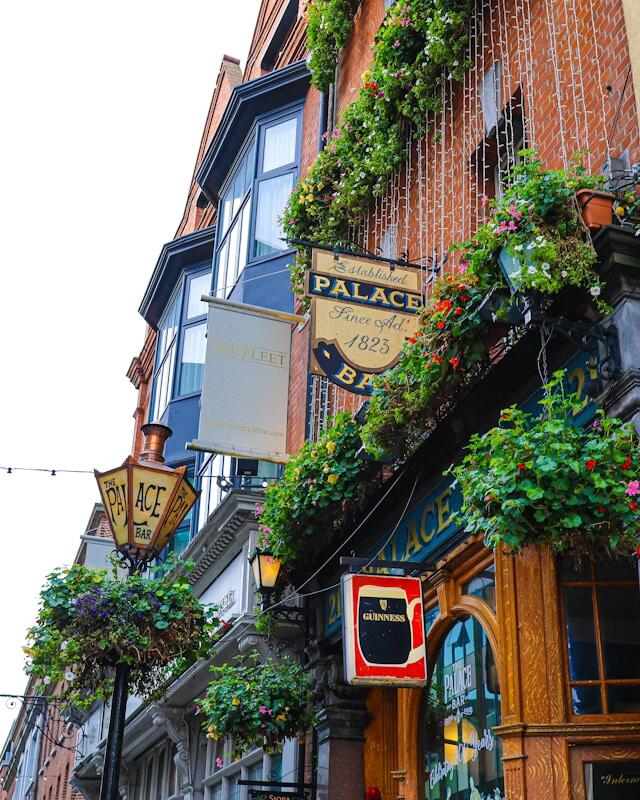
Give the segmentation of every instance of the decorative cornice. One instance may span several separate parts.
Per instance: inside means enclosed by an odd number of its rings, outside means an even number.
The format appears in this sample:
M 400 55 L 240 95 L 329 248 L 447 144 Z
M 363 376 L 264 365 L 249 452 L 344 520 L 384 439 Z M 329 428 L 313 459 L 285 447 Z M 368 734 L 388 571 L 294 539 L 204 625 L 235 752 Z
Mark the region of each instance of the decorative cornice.
M 590 742 L 597 737 L 602 737 L 610 741 L 612 735 L 632 736 L 640 741 L 640 725 L 638 720 L 613 721 L 604 719 L 602 721 L 590 722 L 540 723 L 533 724 L 519 723 L 513 723 L 497 726 L 492 729 L 493 733 L 503 738 L 522 737 L 565 737 L 571 740 L 581 739 L 588 736 Z
M 139 312 L 143 317 L 153 328 L 157 329 L 158 323 L 182 270 L 200 263 L 212 262 L 214 243 L 214 226 L 193 232 L 167 243 L 163 247 L 139 308 Z
M 217 203 L 219 190 L 255 120 L 258 116 L 288 105 L 305 97 L 310 81 L 310 74 L 305 61 L 300 61 L 286 67 L 279 69 L 235 87 L 219 126 L 196 174 L 196 180 L 208 200 L 213 204 Z

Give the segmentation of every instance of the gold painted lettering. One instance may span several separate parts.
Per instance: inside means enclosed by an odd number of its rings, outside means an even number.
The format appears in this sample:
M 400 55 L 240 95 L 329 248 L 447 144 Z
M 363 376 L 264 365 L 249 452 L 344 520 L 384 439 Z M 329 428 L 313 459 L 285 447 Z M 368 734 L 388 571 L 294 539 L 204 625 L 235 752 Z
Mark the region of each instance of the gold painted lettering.
M 373 303 L 379 302 L 384 305 L 387 306 L 389 303 L 386 293 L 384 289 L 380 287 L 376 287 L 372 293 L 370 298 L 370 302 Z
M 403 292 L 397 291 L 390 291 L 389 294 L 389 300 L 392 305 L 398 308 L 403 308 L 405 304 L 405 296 Z M 399 300 L 396 298 L 400 298 Z
M 418 554 L 421 548 L 421 545 L 418 538 L 418 532 L 414 521 L 409 521 L 407 528 L 407 538 L 403 560 L 410 561 L 412 554 Z
M 436 517 L 434 503 L 429 503 L 425 508 L 421 516 L 420 535 L 424 543 L 426 544 L 432 540 L 436 532 L 435 517 Z M 429 530 L 427 520 L 430 515 L 433 519 L 432 526 Z
M 349 366 L 344 364 L 340 371 L 336 375 L 336 379 L 340 381 L 346 385 L 352 385 L 357 374 L 356 370 Z
M 330 286 L 331 282 L 330 278 L 321 275 L 313 274 L 312 277 L 314 282 L 313 291 L 316 292 L 320 292 Z
M 336 280 L 334 284 L 329 293 L 332 296 L 342 296 L 346 298 L 350 298 L 351 296 L 349 291 L 344 280 Z
M 451 517 L 449 505 L 449 498 L 452 492 L 451 486 L 449 487 L 436 499 L 436 503 L 438 514 L 438 524 L 437 533 L 440 534 L 451 522 Z

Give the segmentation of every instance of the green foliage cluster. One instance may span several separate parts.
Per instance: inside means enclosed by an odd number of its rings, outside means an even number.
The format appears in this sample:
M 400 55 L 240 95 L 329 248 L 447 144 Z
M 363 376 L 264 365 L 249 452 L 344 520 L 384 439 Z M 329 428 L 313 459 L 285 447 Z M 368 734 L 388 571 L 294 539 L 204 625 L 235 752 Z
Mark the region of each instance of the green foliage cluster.
M 339 51 L 347 44 L 353 27 L 353 18 L 361 0 L 312 0 L 308 5 L 305 12 L 307 23 L 307 47 L 310 55 L 309 62 L 313 85 L 321 91 L 326 93 L 334 80 Z
M 366 450 L 375 455 L 396 451 L 404 455 L 419 443 L 434 412 L 451 394 L 475 372 L 488 351 L 487 340 L 487 324 L 478 316 L 478 307 L 487 292 L 474 275 L 460 274 L 447 277 L 438 281 L 420 316 L 416 333 L 406 341 L 398 363 L 391 369 L 373 379 L 373 389 L 366 421 L 361 431 L 362 440 Z
M 103 570 L 91 570 L 78 564 L 68 569 L 58 569 L 49 575 L 40 595 L 40 606 L 36 623 L 29 631 L 24 651 L 28 657 L 27 672 L 41 679 L 41 687 L 64 681 L 63 699 L 80 707 L 88 707 L 97 699 L 109 697 L 112 687 L 114 666 L 120 662 L 132 666 L 130 679 L 133 692 L 142 696 L 152 695 L 171 674 L 184 668 L 206 654 L 214 638 L 218 622 L 213 610 L 204 608 L 192 594 L 188 579 L 163 577 L 148 580 L 136 575 L 122 582 Z
M 336 416 L 315 442 L 307 441 L 296 455 L 289 460 L 281 478 L 267 487 L 264 502 L 256 511 L 260 526 L 259 547 L 267 549 L 285 562 L 291 562 L 302 549 L 309 558 L 316 548 L 321 549 L 344 523 L 348 508 L 356 507 L 365 496 L 370 482 L 365 481 L 366 465 L 357 455 L 361 445 L 358 425 L 351 415 L 343 412 Z M 324 532 L 322 537 L 315 536 L 320 529 Z
M 516 262 L 511 277 L 517 289 L 524 290 L 533 289 L 549 295 L 556 294 L 566 286 L 575 286 L 585 290 L 598 301 L 602 286 L 594 267 L 597 259 L 594 249 L 585 238 L 580 211 L 573 196 L 579 189 L 599 187 L 603 177 L 588 175 L 577 156 L 568 170 L 546 170 L 534 151 L 524 150 L 519 153 L 520 160 L 513 168 L 503 199 L 493 200 L 481 197 L 487 213 L 472 239 L 455 246 L 462 254 L 462 266 L 482 278 L 494 275 L 496 259 L 501 248 Z
M 634 426 L 598 412 L 596 420 L 588 427 L 577 427 L 572 420 L 582 407 L 577 395 L 566 394 L 563 382 L 564 372 L 555 372 L 548 385 L 541 416 L 535 416 L 514 406 L 503 411 L 498 425 L 484 434 L 471 436 L 464 461 L 452 470 L 462 490 L 464 501 L 462 510 L 467 532 L 484 534 L 486 544 L 493 547 L 503 544 L 514 552 L 529 544 L 548 545 L 559 553 L 569 552 L 579 556 L 617 553 L 628 555 L 634 548 L 640 528 L 639 438 Z
M 299 664 L 290 660 L 276 661 L 269 659 L 261 664 L 256 653 L 244 664 L 241 657 L 235 664 L 225 664 L 211 669 L 217 677 L 209 684 L 205 698 L 200 701 L 199 707 L 203 717 L 202 725 L 208 737 L 214 739 L 231 738 L 234 756 L 238 758 L 245 752 L 256 747 L 262 747 L 266 750 L 306 730 L 313 722 L 314 717 L 311 703 L 312 695 L 310 674 Z
M 468 38 L 467 23 L 473 3 L 469 0 L 399 0 L 390 7 L 375 40 L 373 65 L 363 76 L 363 83 L 356 98 L 344 111 L 340 125 L 329 134 L 326 145 L 306 175 L 293 192 L 283 215 L 283 228 L 287 238 L 335 244 L 346 243 L 349 223 L 362 219 L 369 210 L 373 197 L 383 193 L 390 176 L 404 161 L 407 131 L 411 125 L 416 135 L 425 133 L 425 112 L 441 110 L 443 92 L 450 80 L 461 80 L 468 65 L 464 57 Z M 291 268 L 293 289 L 301 295 L 308 256 L 302 249 Z

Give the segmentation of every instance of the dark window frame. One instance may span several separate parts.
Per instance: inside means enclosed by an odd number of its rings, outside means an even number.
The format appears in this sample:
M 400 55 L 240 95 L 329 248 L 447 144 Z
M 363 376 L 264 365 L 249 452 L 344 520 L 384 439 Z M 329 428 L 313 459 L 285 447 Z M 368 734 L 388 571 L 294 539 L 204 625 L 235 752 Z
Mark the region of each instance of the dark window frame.
M 596 563 L 589 562 L 590 577 L 564 578 L 558 566 L 558 578 L 564 646 L 565 682 L 570 716 L 573 721 L 583 721 L 590 718 L 615 717 L 617 719 L 626 719 L 631 712 L 613 712 L 609 710 L 608 687 L 621 686 L 640 687 L 640 668 L 636 678 L 607 678 L 606 671 L 602 625 L 600 619 L 600 603 L 597 590 L 602 587 L 634 587 L 636 591 L 638 587 L 637 576 L 623 580 L 597 578 Z M 590 588 L 593 614 L 595 643 L 598 672 L 598 679 L 576 680 L 571 679 L 569 657 L 569 634 L 567 608 L 564 588 Z M 572 694 L 572 689 L 579 687 L 598 687 L 600 692 L 601 711 L 597 713 L 579 714 L 575 712 Z

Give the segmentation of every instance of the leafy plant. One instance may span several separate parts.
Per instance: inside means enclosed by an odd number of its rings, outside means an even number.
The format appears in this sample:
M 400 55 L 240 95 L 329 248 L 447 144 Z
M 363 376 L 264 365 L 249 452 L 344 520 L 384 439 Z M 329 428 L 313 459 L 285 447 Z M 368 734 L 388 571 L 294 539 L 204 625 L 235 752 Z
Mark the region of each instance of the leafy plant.
M 242 663 L 243 657 L 239 657 L 234 665 L 228 663 L 211 669 L 217 677 L 209 684 L 205 698 L 198 704 L 203 717 L 202 725 L 209 739 L 229 738 L 233 741 L 233 755 L 238 758 L 246 751 L 258 747 L 267 749 L 306 730 L 313 722 L 314 716 L 311 704 L 311 675 L 297 663 L 287 660 L 278 662 L 270 659 L 261 664 L 258 654 L 254 652 L 247 663 Z
M 335 244 L 347 244 L 349 224 L 363 218 L 370 208 L 374 197 L 382 194 L 392 173 L 403 163 L 408 130 L 411 125 L 416 136 L 425 132 L 425 112 L 441 110 L 442 92 L 451 80 L 461 80 L 468 65 L 465 54 L 468 39 L 467 26 L 473 0 L 399 0 L 390 7 L 376 36 L 372 67 L 363 74 L 363 83 L 356 99 L 345 108 L 340 125 L 327 135 L 327 144 L 291 196 L 283 216 L 283 228 L 287 238 Z M 302 248 L 291 268 L 293 289 L 301 296 L 305 269 L 308 265 L 308 253 Z M 332 24 L 327 18 L 329 2 L 317 3 L 318 25 L 329 31 Z M 322 71 L 319 79 L 321 86 L 330 69 Z
M 309 65 L 312 75 L 312 84 L 322 92 L 327 92 L 334 79 L 339 52 L 347 43 L 353 27 L 353 18 L 361 0 L 312 0 L 307 6 L 305 13 L 307 21 L 307 46 L 310 55 Z
M 339 413 L 316 441 L 307 441 L 297 455 L 290 459 L 281 478 L 269 485 L 265 491 L 264 504 L 255 510 L 260 524 L 259 547 L 267 548 L 286 563 L 293 562 L 302 550 L 308 559 L 311 553 L 324 547 L 349 517 L 349 513 L 364 497 L 371 482 L 365 483 L 366 463 L 356 456 L 361 445 L 358 426 L 351 414 Z
M 461 487 L 464 499 L 462 510 L 468 532 L 484 534 L 486 544 L 495 547 L 502 543 L 512 550 L 518 550 L 529 543 L 547 545 L 556 551 L 593 556 L 603 553 L 619 552 L 626 555 L 635 545 L 640 529 L 640 496 L 638 436 L 634 426 L 615 418 L 606 418 L 602 410 L 598 411 L 596 420 L 587 428 L 576 426 L 572 420 L 581 407 L 577 395 L 566 395 L 562 371 L 556 372 L 546 388 L 548 393 L 542 401 L 543 414 L 537 417 L 514 406 L 503 411 L 498 425 L 482 435 L 473 434 L 467 447 L 468 452 L 461 464 L 451 470 Z
M 398 362 L 393 368 L 373 379 L 373 390 L 365 424 L 360 431 L 365 449 L 375 455 L 395 451 L 406 452 L 418 444 L 435 410 L 450 397 L 453 392 L 475 372 L 488 351 L 487 338 L 487 324 L 478 316 L 478 307 L 486 293 L 474 275 L 462 274 L 447 277 L 438 281 L 419 319 L 419 326 L 414 336 L 408 338 Z
M 507 188 L 501 200 L 490 200 L 485 195 L 481 198 L 486 215 L 472 238 L 453 248 L 462 251 L 462 266 L 484 279 L 495 274 L 495 263 L 501 248 L 517 263 L 510 277 L 518 290 L 534 289 L 548 295 L 556 294 L 568 284 L 587 290 L 596 301 L 601 292 L 601 283 L 594 269 L 597 257 L 593 247 L 585 239 L 581 216 L 574 197 L 576 190 L 601 186 L 602 177 L 587 174 L 577 155 L 568 170 L 545 170 L 534 151 L 524 150 L 519 153 L 520 160 L 513 168 Z
M 26 671 L 41 679 L 42 686 L 64 680 L 63 699 L 80 707 L 88 707 L 98 698 L 107 698 L 111 692 L 115 665 L 119 663 L 131 665 L 130 681 L 133 692 L 142 696 L 152 695 L 170 675 L 180 671 L 207 653 L 218 624 L 214 611 L 201 605 L 192 593 L 187 578 L 172 579 L 165 577 L 147 580 L 139 576 L 129 577 L 125 582 L 109 576 L 106 570 L 91 570 L 79 564 L 67 569 L 58 569 L 49 575 L 40 595 L 40 606 L 36 624 L 29 630 L 25 650 L 29 660 Z

